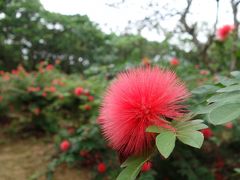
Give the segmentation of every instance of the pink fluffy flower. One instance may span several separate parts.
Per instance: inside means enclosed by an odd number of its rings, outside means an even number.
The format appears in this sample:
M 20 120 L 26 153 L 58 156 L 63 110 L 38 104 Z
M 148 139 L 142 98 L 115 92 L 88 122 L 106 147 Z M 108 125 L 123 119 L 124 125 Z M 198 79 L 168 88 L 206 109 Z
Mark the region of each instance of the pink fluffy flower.
M 113 149 L 117 150 L 122 157 L 127 157 L 130 155 L 138 155 L 146 153 L 153 148 L 155 134 L 145 132 L 146 128 L 151 125 L 155 125 L 166 128 L 171 128 L 168 121 L 165 119 L 174 119 L 183 115 L 184 111 L 184 107 L 181 103 L 189 96 L 189 94 L 183 83 L 181 83 L 174 73 L 170 71 L 161 69 L 157 67 L 153 68 L 147 67 L 149 68 L 139 68 L 130 70 L 119 74 L 109 87 L 102 103 L 100 111 L 99 122 L 104 135 Z
M 217 39 L 221 41 L 224 41 L 233 30 L 234 30 L 234 26 L 232 25 L 225 25 L 223 26 L 217 30 L 216 35 Z

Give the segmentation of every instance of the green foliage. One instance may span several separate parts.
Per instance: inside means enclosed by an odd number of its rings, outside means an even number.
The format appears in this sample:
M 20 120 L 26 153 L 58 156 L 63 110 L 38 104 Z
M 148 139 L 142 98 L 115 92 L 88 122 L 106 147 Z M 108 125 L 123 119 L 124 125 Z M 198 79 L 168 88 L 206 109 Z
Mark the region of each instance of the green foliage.
M 131 157 L 126 160 L 126 161 L 120 166 L 125 167 L 121 172 L 117 178 L 117 180 L 123 180 L 127 179 L 131 180 L 135 180 L 139 173 L 143 164 L 147 161 L 149 157 L 147 156 L 142 156 L 138 157 Z
M 206 101 L 208 103 L 206 107 L 200 108 L 196 110 L 197 115 L 198 114 L 206 114 L 209 122 L 216 125 L 227 123 L 240 117 L 240 100 L 239 102 L 240 93 L 239 95 L 240 90 L 239 71 L 234 71 L 236 72 L 232 72 L 232 76 L 231 78 L 223 77 L 219 77 L 219 81 L 213 86 L 208 86 L 207 85 L 208 89 L 207 91 L 202 91 L 202 89 L 206 89 L 206 86 L 202 87 L 199 88 L 193 91 L 194 94 L 202 95 L 203 94 L 207 94 L 208 98 Z

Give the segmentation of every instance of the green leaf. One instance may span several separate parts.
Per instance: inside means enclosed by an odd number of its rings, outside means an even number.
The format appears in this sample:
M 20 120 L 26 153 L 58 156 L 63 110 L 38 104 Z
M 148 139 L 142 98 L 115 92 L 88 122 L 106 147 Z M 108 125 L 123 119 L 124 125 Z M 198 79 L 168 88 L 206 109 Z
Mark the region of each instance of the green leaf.
M 217 107 L 211 111 L 208 115 L 208 118 L 211 123 L 215 125 L 223 124 L 233 120 L 239 117 L 240 115 L 240 103 L 233 103 L 229 104 L 225 104 L 219 107 Z
M 204 138 L 203 134 L 201 132 L 193 130 L 189 130 L 187 131 L 177 131 L 177 137 L 182 143 L 183 141 L 183 143 L 196 148 L 200 148 L 202 145 Z
M 240 101 L 240 91 L 235 92 L 225 93 L 215 95 L 208 99 L 207 101 L 208 103 L 215 102 L 230 102 L 234 100 L 236 100 Z
M 161 133 L 161 129 L 159 127 L 155 126 L 149 126 L 146 130 L 146 132 L 157 133 Z
M 149 155 L 148 157 L 144 156 L 139 156 L 141 157 L 131 157 L 126 160 L 121 166 L 126 166 L 126 168 L 122 170 L 118 177 L 117 176 L 117 180 L 135 180 L 140 171 L 142 166 L 149 158 Z
M 215 104 L 206 105 L 208 106 L 199 107 L 193 111 L 195 112 L 193 113 L 200 114 L 207 114 L 211 112 L 211 110 L 217 107 L 222 105 L 224 103 L 213 103 Z
M 179 123 L 174 126 L 177 130 L 177 131 L 181 131 L 194 130 L 199 130 L 204 129 L 208 127 L 207 125 L 203 124 L 203 120 L 197 119 L 199 120 L 195 120 L 183 122 L 177 122 Z
M 135 159 L 139 158 L 135 156 L 132 156 L 130 157 L 123 162 L 120 167 L 122 168 L 126 167 L 133 162 L 137 160 Z
M 192 91 L 193 94 L 202 94 L 200 95 L 205 94 L 210 94 L 216 92 L 219 88 L 219 87 L 211 85 L 204 85 L 206 86 L 202 86 L 197 88 L 193 90 Z
M 240 168 L 234 168 L 234 171 L 240 174 Z
M 180 122 L 182 121 L 178 122 L 176 122 L 178 123 L 173 126 L 178 129 L 179 128 L 187 126 L 194 124 L 198 124 L 203 122 L 203 120 L 199 119 L 195 120 L 189 121 Z
M 229 86 L 235 84 L 239 83 L 238 82 L 236 79 L 232 79 L 225 77 L 220 77 L 219 83 L 220 83 L 225 86 Z
M 238 84 L 236 85 L 234 85 L 219 89 L 219 90 L 216 91 L 218 92 L 228 92 L 239 91 L 240 89 L 240 85 Z
M 156 138 L 156 144 L 159 151 L 165 158 L 168 158 L 169 156 L 172 152 L 175 146 L 176 136 L 176 134 L 174 132 L 170 131 L 163 131 L 165 132 L 161 132 Z
M 230 74 L 235 77 L 237 78 L 240 77 L 240 71 L 232 71 Z

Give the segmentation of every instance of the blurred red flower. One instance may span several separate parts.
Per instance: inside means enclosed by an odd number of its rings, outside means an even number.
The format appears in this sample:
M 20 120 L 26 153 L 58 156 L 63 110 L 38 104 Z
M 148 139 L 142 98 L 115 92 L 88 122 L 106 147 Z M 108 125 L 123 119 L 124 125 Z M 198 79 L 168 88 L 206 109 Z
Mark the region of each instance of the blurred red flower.
M 0 70 L 0 75 L 4 75 L 6 73 L 2 70 Z
M 73 135 L 75 133 L 76 129 L 73 127 L 67 127 L 67 131 L 69 135 Z
M 155 125 L 166 128 L 172 128 L 166 118 L 174 119 L 183 115 L 185 106 L 180 104 L 189 96 L 189 93 L 182 82 L 180 82 L 175 73 L 167 70 L 163 70 L 157 67 L 153 68 L 139 68 L 130 70 L 119 74 L 107 90 L 100 111 L 100 115 L 98 119 L 100 125 L 106 138 L 111 146 L 120 153 L 121 156 L 126 157 L 133 154 L 138 155 L 142 154 L 152 149 L 154 141 L 154 134 L 144 132 L 149 125 Z
M 56 88 L 53 86 L 49 86 L 51 87 L 45 87 L 44 91 L 53 93 L 56 92 Z
M 216 36 L 218 40 L 223 41 L 225 40 L 234 29 L 235 28 L 234 25 L 225 25 L 223 26 L 218 29 L 217 28 Z
M 146 172 L 150 170 L 152 166 L 152 163 L 150 162 L 145 162 L 142 167 L 141 170 L 142 172 Z
M 43 97 L 46 97 L 47 95 L 46 91 L 45 93 L 44 91 L 42 94 Z
M 40 91 L 40 87 L 33 87 L 31 86 L 27 88 L 27 91 L 30 92 L 39 92 Z
M 98 172 L 100 173 L 104 173 L 106 171 L 106 167 L 105 163 L 99 163 L 97 167 Z
M 170 65 L 173 66 L 178 66 L 180 63 L 179 59 L 178 59 L 175 57 L 170 60 Z
M 19 73 L 19 71 L 17 70 L 12 70 L 11 73 L 15 75 L 18 75 Z
M 81 150 L 79 154 L 81 157 L 85 157 L 89 155 L 89 152 L 86 150 Z
M 4 74 L 3 77 L 4 82 L 5 81 L 9 81 L 10 79 L 10 78 L 9 74 Z
M 81 87 L 76 87 L 78 88 L 75 88 L 74 92 L 76 96 L 80 96 L 84 91 L 85 90 Z
M 69 141 L 67 140 L 63 140 L 60 145 L 60 149 L 63 153 L 64 152 L 68 151 L 71 145 Z
M 231 122 L 229 122 L 224 125 L 227 129 L 232 129 L 233 127 L 233 123 Z
M 0 103 L 2 101 L 3 97 L 1 95 L 0 98 Z
M 49 71 L 53 70 L 54 68 L 55 67 L 51 64 L 49 64 L 46 66 L 46 70 Z
M 209 128 L 205 128 L 207 129 L 202 129 L 201 131 L 206 139 L 208 139 L 213 136 L 213 133 L 211 129 Z
M 91 106 L 89 105 L 84 105 L 84 109 L 87 110 L 91 110 Z
M 93 101 L 94 99 L 94 97 L 92 96 L 88 96 L 88 101 Z
M 33 112 L 35 115 L 39 115 L 41 111 L 40 108 L 35 108 L 33 111 Z
M 210 72 L 207 70 L 201 70 L 200 69 L 199 74 L 204 75 L 209 75 Z

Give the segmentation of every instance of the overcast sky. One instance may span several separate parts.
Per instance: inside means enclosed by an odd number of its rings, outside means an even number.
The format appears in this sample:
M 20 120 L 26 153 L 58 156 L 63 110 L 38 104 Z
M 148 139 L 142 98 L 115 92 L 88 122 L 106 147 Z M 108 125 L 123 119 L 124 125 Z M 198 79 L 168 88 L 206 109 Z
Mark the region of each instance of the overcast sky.
M 102 30 L 107 33 L 112 31 L 118 33 L 123 31 L 127 25 L 129 20 L 134 21 L 142 19 L 146 15 L 150 14 L 150 11 L 142 8 L 150 0 L 126 0 L 126 3 L 117 8 L 111 7 L 105 4 L 111 2 L 121 2 L 121 0 L 40 0 L 46 10 L 63 14 L 69 15 L 78 14 L 83 15 L 87 15 L 93 22 L 97 23 Z M 194 0 L 191 11 L 193 13 L 188 17 L 189 21 L 196 22 L 207 22 L 210 28 L 215 21 L 216 7 L 216 0 Z M 230 4 L 230 0 L 220 0 L 219 22 L 218 25 L 219 26 L 226 24 L 231 24 L 233 23 Z M 170 5 L 170 6 L 179 10 L 185 7 L 185 0 L 163 0 L 159 1 L 155 0 L 155 2 L 160 2 L 164 5 L 167 1 Z M 162 37 L 153 32 L 146 29 L 142 33 L 142 35 L 150 40 L 154 40 L 161 41 Z M 172 30 L 175 26 L 177 22 L 177 18 L 160 23 L 169 30 Z M 163 9 L 159 10 L 164 13 Z

